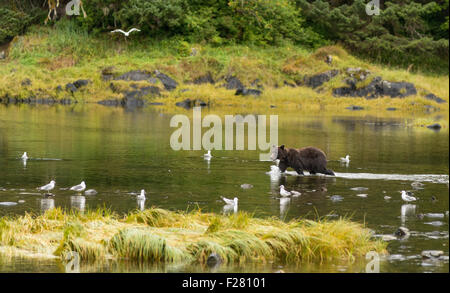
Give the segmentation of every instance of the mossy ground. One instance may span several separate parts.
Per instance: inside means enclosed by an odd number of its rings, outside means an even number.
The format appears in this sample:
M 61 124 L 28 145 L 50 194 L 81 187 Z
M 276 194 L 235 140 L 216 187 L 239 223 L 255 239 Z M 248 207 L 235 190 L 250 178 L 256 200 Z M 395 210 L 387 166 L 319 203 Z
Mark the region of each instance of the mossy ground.
M 179 262 L 204 264 L 212 252 L 219 254 L 225 263 L 260 262 L 276 261 L 288 264 L 298 264 L 306 262 L 324 262 L 332 260 L 340 260 L 353 261 L 371 251 L 386 253 L 386 243 L 373 239 L 370 231 L 361 224 L 353 222 L 345 218 L 334 220 L 319 219 L 315 221 L 300 219 L 284 222 L 275 218 L 256 218 L 247 213 L 240 212 L 232 215 L 221 215 L 202 212 L 198 210 L 187 212 L 176 212 L 155 208 L 132 212 L 125 216 L 120 216 L 106 209 L 101 209 L 84 213 L 66 212 L 58 208 L 41 215 L 30 215 L 0 218 L 0 253 L 1 257 L 48 258 L 63 257 L 68 251 L 77 251 L 83 261 L 100 261 L 110 259 L 124 259 L 154 263 L 172 263 Z
M 354 57 L 338 46 L 323 47 L 315 51 L 288 45 L 280 47 L 252 47 L 240 45 L 217 47 L 205 44 L 188 44 L 175 39 L 161 40 L 154 40 L 135 34 L 126 41 L 120 36 L 110 34 L 94 37 L 67 21 L 60 21 L 53 27 L 34 27 L 24 36 L 17 37 L 11 44 L 8 58 L 0 63 L 0 97 L 7 95 L 26 98 L 32 95 L 38 98 L 74 99 L 80 102 L 96 102 L 107 99 L 122 99 L 122 94 L 113 92 L 108 83 L 101 79 L 101 69 L 113 66 L 116 74 L 138 69 L 152 71 L 157 69 L 175 79 L 180 84 L 175 91 L 164 91 L 161 83 L 156 85 L 162 89 L 162 95 L 148 100 L 165 103 L 161 108 L 167 112 L 177 112 L 175 103 L 187 99 L 200 99 L 209 103 L 214 107 L 242 107 L 260 109 L 267 109 L 272 105 L 284 110 L 297 110 L 341 112 L 351 105 L 357 105 L 375 113 L 385 112 L 387 108 L 397 108 L 396 114 L 406 113 L 410 116 L 425 112 L 427 107 L 432 106 L 433 111 L 440 111 L 445 119 L 443 126 L 448 125 L 449 95 L 449 76 L 436 76 L 375 65 Z M 359 67 L 369 70 L 373 76 L 380 76 L 389 81 L 406 81 L 414 83 L 418 91 L 417 95 L 401 99 L 388 97 L 368 100 L 363 98 L 333 97 L 331 89 L 342 85 L 342 78 L 334 78 L 316 90 L 304 86 L 292 87 L 286 86 L 285 82 L 292 84 L 306 75 L 319 73 L 332 69 L 344 70 L 349 67 Z M 235 75 L 248 87 L 256 80 L 265 88 L 259 97 L 235 96 L 235 91 L 222 88 L 224 76 Z M 63 86 L 78 79 L 90 79 L 93 83 L 72 95 L 65 90 L 56 92 L 57 85 Z M 193 80 L 207 73 L 211 74 L 217 84 L 193 85 Z M 423 97 L 430 92 L 444 99 L 448 103 L 439 104 Z M 325 55 L 333 55 L 332 67 L 324 62 Z M 132 82 L 115 82 L 118 86 L 128 88 Z M 24 79 L 31 79 L 31 85 L 25 87 L 21 84 Z M 194 57 L 189 55 L 193 47 L 197 53 Z M 147 82 L 133 82 L 140 86 L 148 85 Z M 432 123 L 434 118 L 425 118 Z

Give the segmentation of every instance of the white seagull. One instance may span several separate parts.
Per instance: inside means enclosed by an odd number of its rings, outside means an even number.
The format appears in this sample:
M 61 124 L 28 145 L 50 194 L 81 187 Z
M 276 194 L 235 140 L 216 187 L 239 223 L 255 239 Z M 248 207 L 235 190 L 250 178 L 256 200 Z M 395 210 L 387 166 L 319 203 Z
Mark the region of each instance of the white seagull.
M 49 192 L 54 189 L 55 185 L 55 181 L 53 179 L 49 184 L 39 187 L 38 190 L 43 191 Z
M 71 191 L 75 191 L 79 193 L 83 192 L 86 188 L 86 185 L 84 181 L 83 181 L 78 185 L 74 186 L 70 188 Z
M 211 152 L 209 149 L 207 154 L 204 154 L 204 159 L 208 160 L 212 158 Z
M 347 164 L 350 162 L 350 156 L 348 155 L 347 154 L 345 158 L 343 157 L 340 158 L 340 162 Z
M 131 29 L 127 32 L 124 31 L 120 29 L 118 29 L 111 31 L 111 33 L 115 33 L 119 32 L 121 33 L 126 37 L 127 37 L 131 34 L 130 33 L 135 31 L 140 32 L 140 30 L 136 28 L 133 28 Z
M 144 189 L 142 189 L 141 192 L 137 197 L 138 200 L 142 200 L 146 199 L 145 195 L 146 193 Z
M 403 200 L 407 202 L 416 201 L 416 198 L 412 196 L 408 195 L 406 191 L 402 190 L 401 192 L 401 196 Z
M 297 191 L 293 190 L 289 191 L 291 192 L 292 196 L 297 197 L 301 195 L 301 193 Z
M 227 204 L 225 205 L 236 206 L 237 208 L 238 204 L 238 198 L 236 197 L 233 199 L 229 199 L 222 196 L 221 195 L 221 199 Z
M 28 160 L 27 152 L 24 152 L 22 156 L 21 157 L 22 160 Z
M 287 197 L 291 195 L 291 192 L 285 190 L 284 185 L 280 185 L 280 195 L 284 197 Z

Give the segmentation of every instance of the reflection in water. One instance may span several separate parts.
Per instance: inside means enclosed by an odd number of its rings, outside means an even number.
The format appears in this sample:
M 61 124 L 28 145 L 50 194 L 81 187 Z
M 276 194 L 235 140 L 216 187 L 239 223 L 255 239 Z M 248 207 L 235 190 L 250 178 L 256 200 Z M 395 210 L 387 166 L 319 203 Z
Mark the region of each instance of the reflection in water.
M 280 218 L 285 218 L 288 210 L 291 199 L 289 198 L 280 198 Z
M 224 214 L 236 213 L 234 214 L 236 214 L 238 210 L 238 206 L 233 204 L 234 205 L 228 204 L 226 205 L 224 205 L 223 210 Z
M 255 217 L 282 217 L 287 220 L 300 217 L 314 220 L 328 214 L 350 216 L 353 221 L 366 224 L 378 234 L 391 234 L 399 225 L 398 212 L 403 203 L 396 192 L 411 189 L 411 182 L 420 181 L 426 185 L 416 191 L 420 204 L 420 210 L 429 213 L 443 213 L 448 210 L 448 148 L 448 127 L 436 133 L 420 128 L 395 127 L 385 124 L 391 119 L 368 117 L 364 114 L 352 112 L 336 118 L 349 121 L 344 124 L 334 122 L 332 114 L 324 112 L 317 114 L 299 110 L 291 111 L 273 109 L 264 114 L 279 114 L 279 143 L 291 147 L 315 146 L 326 152 L 330 169 L 335 171 L 336 177 L 317 175 L 297 176 L 290 168 L 286 174 L 270 172 L 274 162 L 259 162 L 259 151 L 237 151 L 217 150 L 214 156 L 214 165 L 209 161 L 204 162 L 202 156 L 207 151 L 173 151 L 170 147 L 170 137 L 174 130 L 169 127 L 172 114 L 162 115 L 153 108 L 146 108 L 130 113 L 117 108 L 78 104 L 72 107 L 0 106 L 0 197 L 2 201 L 14 202 L 25 200 L 26 204 L 0 208 L 0 216 L 13 213 L 40 212 L 56 206 L 84 209 L 106 207 L 123 215 L 140 206 L 129 193 L 142 188 L 155 191 L 151 203 L 161 208 L 183 211 L 192 203 L 203 211 L 223 213 L 224 205 L 213 199 L 222 194 L 236 194 L 239 198 L 239 211 L 253 213 Z M 442 226 L 425 225 L 426 220 L 409 219 L 406 207 L 401 220 L 416 233 L 427 233 L 433 230 L 442 234 L 436 239 L 425 237 L 411 237 L 400 245 L 393 241 L 388 248 L 388 253 L 405 255 L 405 260 L 394 265 L 387 263 L 381 267 L 382 272 L 448 271 L 448 260 L 443 268 L 431 267 L 423 268 L 418 261 L 407 257 L 421 254 L 423 249 L 442 250 L 448 256 L 448 220 L 442 220 Z M 55 199 L 41 199 L 35 189 L 41 182 L 45 182 L 56 177 L 60 186 L 69 186 L 78 178 L 85 178 L 98 192 L 98 196 L 86 196 L 84 208 L 80 201 L 72 202 L 71 196 L 76 194 L 60 188 Z M 277 199 L 279 184 L 301 192 L 301 197 L 294 199 Z M 35 156 L 25 170 L 17 155 L 26 149 Z M 369 196 L 362 202 L 351 188 L 362 185 L 369 188 Z M 347 153 L 353 154 L 349 167 L 339 165 L 338 158 Z M 244 272 L 263 272 L 266 268 L 245 266 L 232 269 Z M 324 266 L 306 268 L 303 263 L 301 268 L 292 268 L 292 272 L 315 270 L 325 272 Z M 334 204 L 327 196 L 342 194 L 343 201 Z M 255 187 L 246 191 L 239 188 L 244 181 Z M 361 267 L 347 268 L 347 271 L 363 271 L 366 259 Z M 226 115 L 219 109 L 209 109 L 211 114 Z M 177 268 L 173 271 L 192 271 L 193 267 Z M 104 269 L 122 271 L 124 263 L 116 267 Z M 148 268 L 160 272 L 169 269 L 165 267 Z M 394 197 L 388 202 L 382 198 L 388 195 Z M 94 265 L 91 272 L 102 270 Z M 219 271 L 230 270 L 225 265 Z M 378 126 L 365 123 L 376 121 Z M 438 199 L 432 203 L 431 194 Z M 235 208 L 225 209 L 233 214 Z M 194 266 L 197 271 L 208 270 Z M 136 272 L 147 268 L 136 267 Z M 65 158 L 63 159 L 35 159 L 40 158 Z
M 402 225 L 405 224 L 407 216 L 414 216 L 416 211 L 416 205 L 410 204 L 403 204 L 401 207 L 401 221 Z
M 48 210 L 55 208 L 55 203 L 54 199 L 50 198 L 42 198 L 44 199 L 40 199 L 40 209 L 42 213 L 43 213 Z
M 143 211 L 145 208 L 145 203 L 146 199 L 144 198 L 140 199 L 137 199 L 137 205 L 139 210 Z
M 85 210 L 85 206 L 86 198 L 83 196 L 71 196 L 70 198 L 70 202 L 71 208 L 79 210 L 80 212 L 84 212 Z

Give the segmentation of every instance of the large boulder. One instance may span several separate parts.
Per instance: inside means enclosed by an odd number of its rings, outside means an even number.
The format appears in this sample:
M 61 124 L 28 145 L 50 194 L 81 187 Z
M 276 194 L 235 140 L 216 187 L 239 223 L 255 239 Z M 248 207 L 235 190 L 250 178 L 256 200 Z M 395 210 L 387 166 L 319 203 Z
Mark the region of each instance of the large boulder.
M 210 73 L 206 73 L 208 74 L 199 77 L 193 80 L 193 83 L 197 85 L 202 84 L 210 83 L 211 84 L 215 84 L 215 82 L 211 74 Z
M 161 81 L 165 88 L 165 89 L 170 91 L 176 89 L 176 88 L 178 85 L 178 83 L 173 79 L 163 73 L 162 73 L 157 70 L 155 70 L 155 74 L 157 78 Z
M 134 81 L 151 81 L 152 77 L 152 75 L 150 72 L 146 71 L 137 70 L 133 70 L 125 73 L 121 75 L 114 78 L 114 80 Z M 107 68 L 105 74 L 101 73 L 105 76 L 111 76 L 109 68 Z
M 380 96 L 388 96 L 392 98 L 398 97 L 403 98 L 408 96 L 418 94 L 414 84 L 406 82 L 391 82 L 383 80 L 380 76 L 374 78 L 368 85 L 364 86 L 358 86 L 358 81 L 353 78 L 347 78 L 345 81 L 348 86 L 333 89 L 333 96 L 340 96 L 363 97 L 369 98 L 376 98 Z
M 229 76 L 225 78 L 226 84 L 225 83 L 225 88 L 229 90 L 236 89 L 243 89 L 244 87 L 244 86 L 240 80 L 237 77 L 233 76 Z
M 310 76 L 305 76 L 302 84 L 312 88 L 316 88 L 331 80 L 331 79 L 339 74 L 339 70 L 331 70 L 322 73 Z

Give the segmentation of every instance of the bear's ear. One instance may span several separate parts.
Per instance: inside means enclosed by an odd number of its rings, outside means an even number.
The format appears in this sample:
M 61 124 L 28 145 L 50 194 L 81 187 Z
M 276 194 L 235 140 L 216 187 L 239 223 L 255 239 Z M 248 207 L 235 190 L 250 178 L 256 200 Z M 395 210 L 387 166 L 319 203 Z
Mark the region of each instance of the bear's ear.
M 286 145 L 282 145 L 281 144 L 280 149 L 284 150 L 285 146 Z

